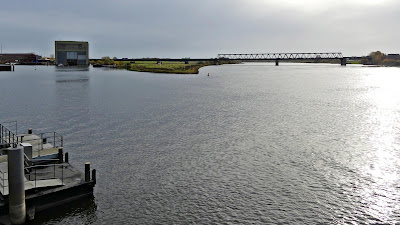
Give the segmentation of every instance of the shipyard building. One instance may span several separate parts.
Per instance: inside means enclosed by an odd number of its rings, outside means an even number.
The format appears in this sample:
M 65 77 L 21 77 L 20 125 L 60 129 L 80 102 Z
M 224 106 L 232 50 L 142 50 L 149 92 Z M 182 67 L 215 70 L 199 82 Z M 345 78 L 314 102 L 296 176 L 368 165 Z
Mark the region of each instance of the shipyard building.
M 0 55 L 0 63 L 18 63 L 22 64 L 26 63 L 26 64 L 38 62 L 37 61 L 41 57 L 33 53 L 3 53 L 1 54 Z
M 55 41 L 55 51 L 56 65 L 65 66 L 88 66 L 89 62 L 89 46 L 88 42 L 70 41 Z

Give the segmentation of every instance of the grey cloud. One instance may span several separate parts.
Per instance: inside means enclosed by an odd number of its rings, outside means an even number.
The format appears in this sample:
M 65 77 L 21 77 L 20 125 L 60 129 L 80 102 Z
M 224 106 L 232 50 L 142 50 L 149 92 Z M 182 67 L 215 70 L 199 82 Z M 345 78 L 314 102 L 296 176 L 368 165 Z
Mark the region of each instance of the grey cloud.
M 47 56 L 54 51 L 54 40 L 86 40 L 90 42 L 90 57 L 112 56 L 123 57 L 213 57 L 222 52 L 274 52 L 341 51 L 347 55 L 362 55 L 378 49 L 388 53 L 399 51 L 396 40 L 400 33 L 396 28 L 399 17 L 399 3 L 387 0 L 386 4 L 374 6 L 365 6 L 358 4 L 346 4 L 347 1 L 329 1 L 325 4 L 320 3 L 319 8 L 311 10 L 309 2 L 303 5 L 279 4 L 280 1 L 266 1 L 259 4 L 255 1 L 227 0 L 214 1 L 208 0 L 201 1 L 165 0 L 147 1 L 143 0 L 129 1 L 80 1 L 75 0 L 66 2 L 52 1 L 28 2 L 7 1 L 0 10 L 0 26 L 6 30 L 0 37 L 0 41 L 7 51 L 34 51 Z

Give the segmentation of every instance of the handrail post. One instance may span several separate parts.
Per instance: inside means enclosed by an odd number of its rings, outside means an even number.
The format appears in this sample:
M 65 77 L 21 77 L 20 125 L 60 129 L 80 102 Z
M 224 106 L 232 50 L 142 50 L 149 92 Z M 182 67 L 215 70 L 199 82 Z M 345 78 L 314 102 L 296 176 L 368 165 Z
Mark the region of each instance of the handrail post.
M 63 167 L 65 166 L 61 165 L 62 167 L 62 185 L 64 185 L 63 178 L 64 177 L 63 174 Z
M 53 173 L 54 171 L 53 177 L 56 178 L 55 173 L 55 169 L 56 171 L 55 166 L 54 164 L 53 166 Z
M 40 154 L 40 149 L 41 151 L 40 147 L 40 143 L 42 139 L 39 139 L 38 142 L 38 157 L 42 156 Z

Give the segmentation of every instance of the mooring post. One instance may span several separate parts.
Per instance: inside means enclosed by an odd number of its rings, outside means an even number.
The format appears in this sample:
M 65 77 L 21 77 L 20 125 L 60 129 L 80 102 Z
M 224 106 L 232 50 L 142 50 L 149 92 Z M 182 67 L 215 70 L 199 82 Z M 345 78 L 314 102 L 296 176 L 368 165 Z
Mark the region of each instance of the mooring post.
M 58 154 L 59 162 L 60 164 L 64 162 L 64 161 L 63 157 L 64 159 L 63 154 L 63 147 L 59 147 L 58 150 Z
M 279 66 L 279 59 L 276 59 L 275 64 L 277 66 Z
M 86 182 L 90 182 L 90 162 L 86 162 L 85 165 L 85 180 Z
M 68 163 L 69 163 L 69 155 L 67 151 L 65 154 L 65 162 Z
M 96 185 L 96 169 L 93 169 L 92 172 L 92 180 Z
M 22 147 L 18 146 L 19 147 L 8 149 L 8 165 L 9 199 L 9 214 L 10 220 L 12 224 L 24 224 L 26 219 L 25 189 L 24 174 L 24 152 Z
M 32 134 L 32 128 L 29 128 L 28 130 L 28 134 Z

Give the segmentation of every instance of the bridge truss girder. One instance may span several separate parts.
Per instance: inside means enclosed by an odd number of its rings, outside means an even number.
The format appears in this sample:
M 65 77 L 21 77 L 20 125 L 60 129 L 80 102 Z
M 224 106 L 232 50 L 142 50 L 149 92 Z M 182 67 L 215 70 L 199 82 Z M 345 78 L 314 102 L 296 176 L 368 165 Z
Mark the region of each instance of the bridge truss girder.
M 343 53 L 336 52 L 332 52 L 334 53 L 267 53 L 245 54 L 218 54 L 218 58 L 221 59 L 242 60 L 294 60 L 315 59 L 340 59 L 344 58 L 342 54 Z

